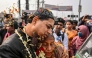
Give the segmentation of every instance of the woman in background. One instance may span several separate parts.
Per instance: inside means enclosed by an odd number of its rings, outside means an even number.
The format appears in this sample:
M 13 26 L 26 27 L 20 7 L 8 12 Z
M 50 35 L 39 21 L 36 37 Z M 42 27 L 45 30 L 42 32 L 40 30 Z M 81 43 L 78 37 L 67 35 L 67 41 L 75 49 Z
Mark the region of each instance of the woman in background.
M 68 46 L 70 49 L 70 44 L 73 38 L 77 35 L 77 31 L 75 30 L 73 30 L 72 26 L 73 28 L 73 22 L 71 20 L 67 20 L 65 24 L 66 24 L 65 29 L 66 27 L 65 31 L 68 36 L 69 41 Z
M 89 35 L 90 33 L 89 32 L 89 28 L 88 30 L 87 26 L 83 25 L 80 25 L 78 28 L 78 36 L 74 37 L 71 43 L 70 49 L 70 53 L 71 55 L 69 56 L 73 57 L 76 53 L 76 51 L 80 49 L 81 45 L 82 45 Z

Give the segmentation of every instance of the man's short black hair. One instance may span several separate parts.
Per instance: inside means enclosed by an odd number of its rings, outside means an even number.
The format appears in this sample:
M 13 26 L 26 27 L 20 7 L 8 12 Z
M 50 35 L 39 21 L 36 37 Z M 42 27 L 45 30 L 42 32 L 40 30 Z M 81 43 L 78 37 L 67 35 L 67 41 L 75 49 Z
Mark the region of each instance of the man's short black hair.
M 50 18 L 54 20 L 54 18 L 53 14 L 50 10 L 42 8 L 39 8 L 34 14 L 34 16 L 38 16 L 40 18 L 38 19 L 44 20 L 48 20 L 46 19 Z
M 28 23 L 31 23 L 34 17 L 37 16 L 38 16 L 40 20 L 48 20 L 48 18 L 50 18 L 54 20 L 54 18 L 53 14 L 50 10 L 42 8 L 39 8 L 33 15 L 29 16 L 28 20 L 27 18 Z
M 74 24 L 75 22 L 76 26 L 78 22 L 77 20 L 72 20 Z
M 63 18 L 62 18 L 57 18 L 57 21 L 63 23 L 64 25 L 65 21 Z

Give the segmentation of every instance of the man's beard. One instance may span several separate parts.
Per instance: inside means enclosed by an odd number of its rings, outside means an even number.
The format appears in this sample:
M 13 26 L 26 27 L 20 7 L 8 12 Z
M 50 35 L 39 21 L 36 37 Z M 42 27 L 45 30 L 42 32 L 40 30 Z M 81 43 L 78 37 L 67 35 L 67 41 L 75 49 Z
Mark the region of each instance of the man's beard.
M 31 44 L 33 44 L 35 48 L 36 51 L 41 45 L 44 40 L 41 39 L 43 39 L 42 36 L 38 36 L 37 33 L 34 32 L 33 35 L 31 42 Z
M 36 44 L 41 43 L 45 40 L 45 37 L 44 36 L 40 36 L 35 32 L 33 32 L 33 33 L 32 37 L 33 35 L 31 43 L 34 45 L 38 45 Z
M 39 37 L 36 32 L 33 32 L 32 37 L 33 35 L 32 40 L 32 42 L 30 42 L 34 45 L 36 45 L 38 43 L 38 39 L 37 38 Z

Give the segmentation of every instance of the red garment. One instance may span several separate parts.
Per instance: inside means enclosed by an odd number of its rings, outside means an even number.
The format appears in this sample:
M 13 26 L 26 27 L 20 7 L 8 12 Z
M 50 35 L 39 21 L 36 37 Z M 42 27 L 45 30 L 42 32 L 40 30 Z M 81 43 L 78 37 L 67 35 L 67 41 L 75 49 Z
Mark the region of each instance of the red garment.
M 44 51 L 43 47 L 40 47 L 36 52 L 37 56 L 38 56 L 40 51 L 43 51 L 44 53 Z
M 22 26 L 25 26 L 25 24 L 26 23 L 22 22 Z
M 8 37 L 11 35 L 9 34 L 11 33 L 7 32 L 4 37 L 3 41 Z

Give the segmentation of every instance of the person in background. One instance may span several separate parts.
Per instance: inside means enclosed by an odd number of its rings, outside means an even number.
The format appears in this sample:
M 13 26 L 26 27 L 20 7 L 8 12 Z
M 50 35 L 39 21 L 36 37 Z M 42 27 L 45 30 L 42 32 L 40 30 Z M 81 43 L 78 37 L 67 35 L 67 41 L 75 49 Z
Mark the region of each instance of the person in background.
M 41 44 L 41 45 L 37 51 L 36 52 L 36 53 L 38 57 L 39 58 L 69 58 L 68 55 L 68 54 L 65 48 L 63 48 L 65 47 L 60 44 L 57 44 L 55 43 L 53 35 L 49 35 L 49 36 L 45 38 L 45 39 Z
M 19 28 L 18 27 L 18 24 L 16 22 L 10 21 L 8 23 L 4 24 L 3 28 L 0 30 L 1 44 L 3 41 L 3 40 L 9 36 L 14 33 L 15 29 Z
M 92 20 L 91 16 L 87 15 L 83 16 L 79 19 L 79 21 L 78 26 L 83 25 L 87 26 L 91 34 L 92 28 L 92 23 L 91 25 L 92 21 Z
M 79 22 L 78 25 L 80 26 L 81 25 L 85 25 L 88 19 L 87 16 L 89 15 L 84 15 L 86 16 L 81 16 L 83 17 L 79 18 Z
M 10 20 L 11 22 L 12 17 L 13 19 L 12 14 L 6 14 L 5 13 L 4 18 L 2 22 L 3 26 L 9 22 Z
M 8 25 L 6 23 L 4 27 L 3 25 L 3 27 L 0 31 L 0 35 L 1 41 L 0 46 L 2 44 L 4 37 L 7 32 L 6 26 Z
M 22 18 L 25 22 L 25 24 L 27 24 L 28 14 L 29 13 L 25 12 L 22 14 Z
M 73 30 L 72 25 L 73 27 L 73 23 L 72 20 L 67 20 L 65 24 L 66 26 L 65 27 L 65 31 L 68 36 L 68 41 L 69 39 L 68 46 L 69 48 L 70 46 L 70 44 L 73 38 L 77 35 L 77 31 L 75 30 Z
M 73 30 L 72 26 L 73 28 L 73 24 L 72 20 L 67 20 L 65 23 L 65 29 L 64 29 L 66 34 L 68 35 L 68 42 L 69 40 L 68 45 L 68 53 L 69 51 L 70 52 L 70 45 L 72 44 L 70 44 L 73 38 L 77 35 L 77 31 L 75 30 Z M 69 58 L 70 57 L 70 53 L 69 54 Z
M 78 50 L 79 50 L 81 46 L 87 38 L 89 35 L 90 34 L 88 29 L 87 26 L 83 25 L 80 25 L 78 28 L 78 36 L 74 37 L 72 41 L 71 40 L 70 52 L 70 56 L 73 57 L 74 57 L 77 51 Z
M 15 29 L 17 29 L 19 27 L 16 25 L 17 24 L 12 21 L 10 21 L 7 25 L 6 27 L 7 31 L 5 35 L 4 36 L 3 41 L 7 39 L 6 38 L 15 33 Z
M 78 21 L 76 20 L 72 20 L 73 22 L 73 30 L 76 30 L 78 26 L 77 25 Z
M 56 21 L 54 29 L 54 33 L 53 33 L 55 40 L 55 42 L 60 42 L 60 44 L 65 45 L 63 46 L 67 49 L 65 50 L 68 50 L 68 37 L 66 33 L 64 32 L 62 32 L 62 30 L 64 27 L 64 25 L 65 21 L 61 18 L 57 18 L 58 21 Z
M 23 19 L 20 19 L 19 26 L 20 29 L 22 30 L 25 25 L 25 23 Z

